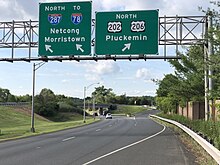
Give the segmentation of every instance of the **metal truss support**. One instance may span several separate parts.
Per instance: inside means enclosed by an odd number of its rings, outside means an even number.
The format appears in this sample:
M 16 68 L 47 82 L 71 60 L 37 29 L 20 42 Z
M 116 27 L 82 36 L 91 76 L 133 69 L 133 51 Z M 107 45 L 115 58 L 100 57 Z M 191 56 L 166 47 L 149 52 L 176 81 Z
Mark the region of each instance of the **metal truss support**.
M 30 61 L 32 57 L 31 54 L 31 49 L 33 48 L 37 48 L 38 46 L 38 21 L 34 21 L 31 20 L 27 21 L 20 21 L 4 22 L 0 22 L 0 48 L 9 49 L 11 49 L 11 58 L 10 55 L 7 55 L 5 60 L 3 60 L 1 56 L 0 57 L 1 61 L 14 61 L 15 55 L 15 49 L 21 48 L 25 48 L 28 49 L 28 58 L 27 55 L 25 55 L 19 59 L 21 60 L 19 61 Z
M 173 46 L 173 50 L 174 48 L 177 56 L 177 54 L 180 46 L 186 46 L 193 45 L 197 44 L 202 45 L 206 42 L 204 36 L 206 28 L 205 29 L 207 22 L 207 16 L 177 16 L 173 17 L 167 16 L 165 15 L 164 17 L 160 17 L 159 20 L 159 37 L 160 35 L 159 41 L 159 45 L 164 45 L 163 54 L 166 59 L 168 48 L 169 46 Z
M 35 61 L 53 61 L 74 60 L 78 61 L 85 60 L 96 60 L 94 61 L 103 60 L 128 60 L 145 59 L 143 60 L 152 59 L 177 59 L 179 58 L 177 54 L 180 46 L 199 44 L 205 44 L 205 38 L 203 38 L 205 31 L 205 26 L 207 22 L 207 16 L 164 16 L 159 18 L 159 45 L 164 45 L 164 49 L 159 53 L 163 55 L 152 56 L 150 55 L 143 55 L 117 56 L 113 55 L 107 56 L 80 56 L 76 55 L 63 57 L 62 56 L 50 57 L 38 57 L 36 54 L 32 56 L 32 49 L 38 47 L 38 28 L 39 24 L 38 21 L 31 21 L 33 20 L 24 21 L 0 22 L 0 48 L 5 48 L 11 49 L 11 54 L 2 56 L 0 49 L 0 61 L 9 61 L 7 62 L 22 61 L 28 62 Z M 27 49 L 27 55 L 23 54 L 18 56 L 17 58 L 15 50 L 21 48 Z M 174 46 L 175 51 L 174 55 L 169 52 L 169 46 Z M 92 22 L 93 30 L 92 35 L 94 32 L 94 27 L 95 21 L 93 18 Z M 94 46 L 94 37 L 91 42 L 91 46 Z

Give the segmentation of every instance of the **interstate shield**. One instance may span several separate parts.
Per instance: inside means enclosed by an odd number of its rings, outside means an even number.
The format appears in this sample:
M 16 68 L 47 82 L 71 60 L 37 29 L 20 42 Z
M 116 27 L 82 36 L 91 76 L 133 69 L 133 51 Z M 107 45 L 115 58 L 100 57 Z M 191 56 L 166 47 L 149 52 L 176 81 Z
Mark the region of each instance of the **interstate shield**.
M 83 18 L 82 14 L 80 13 L 73 13 L 71 16 L 71 20 L 73 24 L 77 25 L 81 23 Z
M 48 14 L 48 22 L 49 20 L 50 24 L 55 25 L 59 24 L 61 22 L 62 16 L 61 14 Z

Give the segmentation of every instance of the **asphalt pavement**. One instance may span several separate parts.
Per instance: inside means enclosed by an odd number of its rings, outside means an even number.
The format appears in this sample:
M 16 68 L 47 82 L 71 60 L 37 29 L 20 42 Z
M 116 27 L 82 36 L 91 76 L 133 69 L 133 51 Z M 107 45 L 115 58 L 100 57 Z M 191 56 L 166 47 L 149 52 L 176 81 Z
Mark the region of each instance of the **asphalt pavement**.
M 103 119 L 102 121 L 86 126 L 53 133 L 0 143 L 0 165 L 83 165 L 91 164 L 94 165 L 191 165 L 195 164 L 195 159 L 190 152 L 186 150 L 186 149 L 171 130 L 151 120 L 148 116 L 150 113 L 155 115 L 156 111 L 147 111 L 143 113 L 138 114 L 134 117 L 117 116 L 113 116 L 113 119 Z

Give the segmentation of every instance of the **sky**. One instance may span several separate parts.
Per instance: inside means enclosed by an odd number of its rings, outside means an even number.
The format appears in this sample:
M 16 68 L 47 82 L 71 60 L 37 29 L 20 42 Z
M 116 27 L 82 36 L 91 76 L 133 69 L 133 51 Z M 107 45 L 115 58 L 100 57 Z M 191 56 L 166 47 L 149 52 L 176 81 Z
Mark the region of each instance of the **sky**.
M 128 61 L 130 60 L 116 61 L 107 60 L 98 62 L 90 61 L 85 61 L 77 62 L 73 61 L 61 62 L 48 62 L 36 71 L 36 84 L 35 88 L 36 94 L 39 94 L 42 89 L 45 88 L 51 89 L 56 94 L 62 94 L 67 96 L 83 98 L 83 88 L 90 86 L 87 90 L 87 96 L 90 96 L 91 92 L 93 92 L 95 87 L 103 85 L 107 88 L 112 88 L 114 93 L 118 95 L 126 94 L 128 96 L 155 96 L 158 86 L 151 79 L 156 79 L 163 80 L 164 75 L 175 72 L 167 61 L 163 60 L 136 60 Z M 198 10 L 199 5 L 206 9 L 211 6 L 208 0 L 186 0 L 182 1 L 172 0 L 92 0 L 92 17 L 95 18 L 95 12 L 108 11 L 121 11 L 144 10 L 152 10 L 159 9 L 159 16 L 177 16 L 175 15 L 185 16 L 203 15 L 205 14 Z M 16 62 L 12 63 L 6 62 L 0 62 L 0 88 L 4 88 L 9 89 L 12 94 L 19 95 L 32 94 L 32 76 L 33 62 L 29 63 L 25 62 Z M 15 0 L 0 0 L 0 22 L 16 20 L 38 20 L 39 10 L 39 3 L 52 2 L 64 2 L 64 0 Z M 10 51 L 0 48 L 0 57 L 11 56 Z M 28 53 L 24 50 L 22 50 L 17 53 L 22 54 Z M 37 49 L 32 52 L 37 54 Z M 173 48 L 170 52 L 176 52 Z M 77 0 L 70 2 L 78 2 Z M 65 0 L 67 3 L 69 0 Z

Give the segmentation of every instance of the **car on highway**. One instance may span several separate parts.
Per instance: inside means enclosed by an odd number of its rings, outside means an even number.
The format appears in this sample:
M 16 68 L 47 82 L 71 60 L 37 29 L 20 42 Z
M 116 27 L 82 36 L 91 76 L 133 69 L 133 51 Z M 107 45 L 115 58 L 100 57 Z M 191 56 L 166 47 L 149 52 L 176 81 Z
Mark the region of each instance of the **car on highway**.
M 112 119 L 112 117 L 111 113 L 107 113 L 105 117 L 107 119 Z

